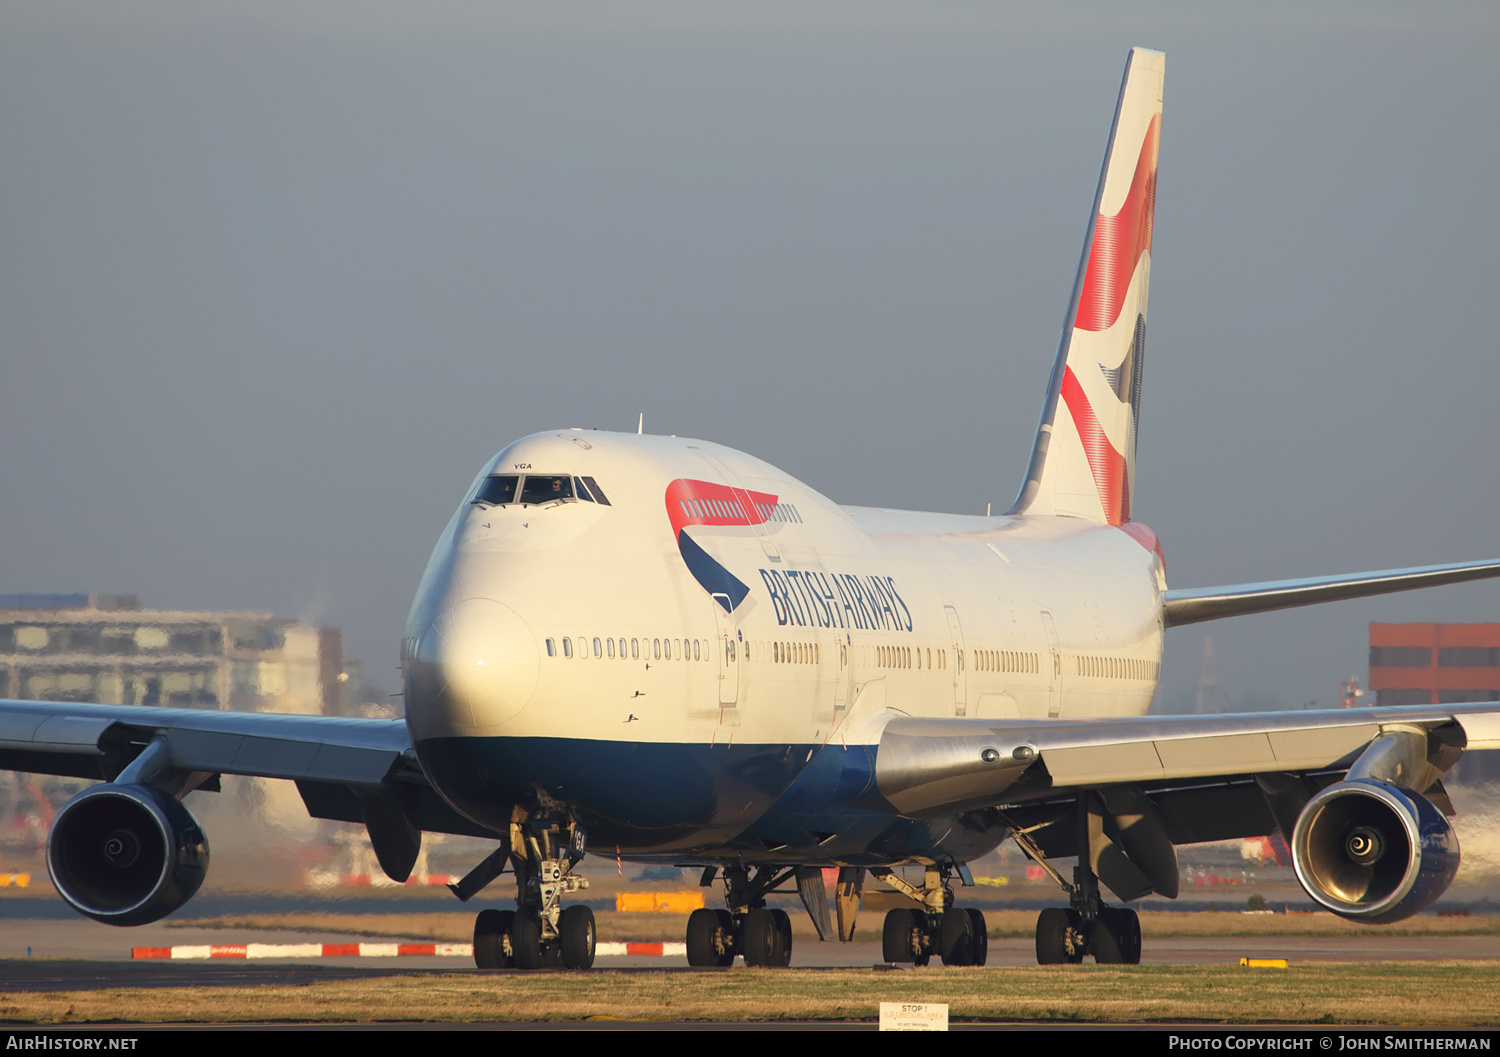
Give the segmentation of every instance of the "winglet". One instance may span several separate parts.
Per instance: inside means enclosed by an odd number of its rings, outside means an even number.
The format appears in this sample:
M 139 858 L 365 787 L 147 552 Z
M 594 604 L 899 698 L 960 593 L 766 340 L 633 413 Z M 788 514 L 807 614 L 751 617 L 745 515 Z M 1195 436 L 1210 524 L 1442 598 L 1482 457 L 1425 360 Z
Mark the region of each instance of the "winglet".
M 1010 512 L 1064 515 L 1115 525 L 1130 521 L 1142 374 L 1165 58 L 1161 52 L 1136 47 L 1130 52 L 1076 278 L 1025 481 Z

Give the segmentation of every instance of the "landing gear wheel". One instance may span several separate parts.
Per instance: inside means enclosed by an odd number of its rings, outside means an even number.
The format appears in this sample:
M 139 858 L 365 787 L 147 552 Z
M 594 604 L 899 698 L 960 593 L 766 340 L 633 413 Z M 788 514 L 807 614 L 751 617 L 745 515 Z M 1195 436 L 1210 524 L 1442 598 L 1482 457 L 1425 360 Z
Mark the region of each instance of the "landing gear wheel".
M 777 960 L 780 937 L 778 926 L 770 910 L 763 908 L 754 908 L 745 915 L 742 931 L 744 960 L 748 967 L 769 967 L 777 964 Z
M 718 966 L 722 964 L 721 959 L 723 943 L 720 928 L 719 912 L 711 909 L 701 908 L 692 912 L 687 923 L 686 944 L 688 963 L 694 967 Z
M 1082 961 L 1084 947 L 1080 917 L 1076 911 L 1063 908 L 1045 908 L 1039 916 L 1036 933 L 1036 949 L 1038 964 L 1076 964 Z
M 1095 930 L 1093 945 L 1096 961 L 1101 964 L 1139 964 L 1141 952 L 1141 937 L 1138 915 L 1128 908 L 1107 908 L 1101 908 Z
M 541 922 L 534 910 L 527 908 L 517 912 L 511 929 L 515 966 L 523 970 L 533 970 L 551 967 L 548 962 L 550 951 L 543 947 Z
M 938 947 L 940 958 L 945 966 L 966 966 L 972 964 L 972 922 L 966 910 L 950 906 L 942 915 L 938 938 Z
M 596 932 L 594 914 L 588 906 L 576 905 L 564 909 L 559 920 L 560 947 L 562 967 L 566 969 L 587 969 L 593 967 L 596 945 Z
M 882 941 L 882 957 L 885 962 L 894 964 L 911 963 L 914 957 L 913 935 L 916 927 L 915 913 L 910 908 L 897 908 L 887 912 L 884 919 Z
M 983 967 L 987 960 L 987 926 L 983 913 L 975 908 L 968 908 L 967 913 L 970 919 L 971 927 L 971 959 L 969 964 L 978 967 Z
M 515 913 L 487 908 L 477 915 L 474 932 L 473 951 L 477 968 L 484 969 L 504 969 L 514 966 L 511 934 Z
M 735 934 L 733 917 L 728 910 L 721 909 L 713 911 L 717 918 L 721 948 L 718 957 L 717 965 L 725 967 L 732 966 L 735 958 L 736 952 L 734 940 Z
M 770 911 L 776 925 L 778 940 L 776 950 L 776 960 L 769 964 L 777 967 L 789 967 L 791 960 L 793 939 L 790 915 L 785 910 L 774 909 Z

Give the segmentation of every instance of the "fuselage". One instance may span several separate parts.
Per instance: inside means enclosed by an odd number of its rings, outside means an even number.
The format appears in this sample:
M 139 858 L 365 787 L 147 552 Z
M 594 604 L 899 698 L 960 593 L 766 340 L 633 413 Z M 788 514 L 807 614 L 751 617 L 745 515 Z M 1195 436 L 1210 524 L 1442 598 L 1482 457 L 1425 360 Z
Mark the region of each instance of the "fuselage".
M 432 783 L 459 811 L 503 831 L 516 809 L 564 808 L 583 819 L 594 845 L 675 861 L 798 856 L 832 862 L 906 858 L 937 841 L 996 842 L 983 826 L 898 819 L 880 800 L 873 763 L 883 727 L 892 717 L 1087 718 L 1144 714 L 1153 694 L 1161 660 L 1163 565 L 1154 536 L 1138 523 L 1119 528 L 1063 517 L 985 517 L 840 507 L 789 475 L 743 453 L 704 441 L 565 429 L 517 440 L 486 465 L 438 541 L 412 609 L 404 648 L 407 720 L 415 747 Z

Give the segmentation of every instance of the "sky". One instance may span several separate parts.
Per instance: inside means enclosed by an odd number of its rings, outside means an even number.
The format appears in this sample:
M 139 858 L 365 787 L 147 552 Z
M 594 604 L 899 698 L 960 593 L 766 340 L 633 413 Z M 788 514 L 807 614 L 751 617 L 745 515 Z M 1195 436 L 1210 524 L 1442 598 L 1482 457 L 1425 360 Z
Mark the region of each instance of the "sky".
M 1023 474 L 1075 269 L 1127 48 L 1163 48 L 1167 64 L 1135 513 L 1163 538 L 1171 586 L 1199 586 L 1500 556 L 1494 322 L 1500 11 L 1494 4 L 1300 3 L 1293 4 L 909 2 L 210 3 L 6 1 L 0 17 L 0 592 L 135 592 L 151 608 L 259 609 L 341 627 L 370 678 L 393 692 L 404 616 L 432 543 L 481 463 L 511 440 L 545 428 L 601 427 L 705 437 L 764 457 L 841 503 L 980 513 L 1009 505 Z M 1170 631 L 1158 707 L 1172 711 L 1191 699 L 1207 632 L 1226 703 L 1244 709 L 1334 704 L 1340 680 L 1365 671 L 1368 621 L 1500 620 L 1500 586 L 1492 582 L 1245 618 Z

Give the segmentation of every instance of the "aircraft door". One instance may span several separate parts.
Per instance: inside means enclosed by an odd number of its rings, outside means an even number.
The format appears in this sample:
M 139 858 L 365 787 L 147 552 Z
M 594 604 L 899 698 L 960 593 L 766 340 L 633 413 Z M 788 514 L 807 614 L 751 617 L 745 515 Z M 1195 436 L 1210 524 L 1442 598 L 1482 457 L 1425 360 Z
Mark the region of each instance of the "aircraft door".
M 1041 609 L 1041 618 L 1048 642 L 1049 652 L 1043 659 L 1048 681 L 1048 718 L 1056 718 L 1060 716 L 1062 667 L 1058 634 L 1052 614 L 1047 609 Z
M 721 707 L 732 707 L 737 705 L 740 671 L 744 653 L 744 644 L 739 640 L 738 631 L 728 619 L 727 595 L 714 594 L 712 608 L 715 614 L 717 637 L 718 700 Z
M 841 717 L 849 702 L 852 668 L 850 652 L 852 648 L 849 643 L 847 634 L 841 634 L 829 640 L 827 648 L 829 652 L 825 663 L 831 671 L 835 672 L 834 689 L 834 711 L 836 717 Z
M 964 639 L 958 615 L 953 605 L 945 605 L 944 609 L 950 633 L 952 659 L 951 668 L 953 684 L 954 716 L 965 716 L 967 711 L 966 680 L 964 657 Z

